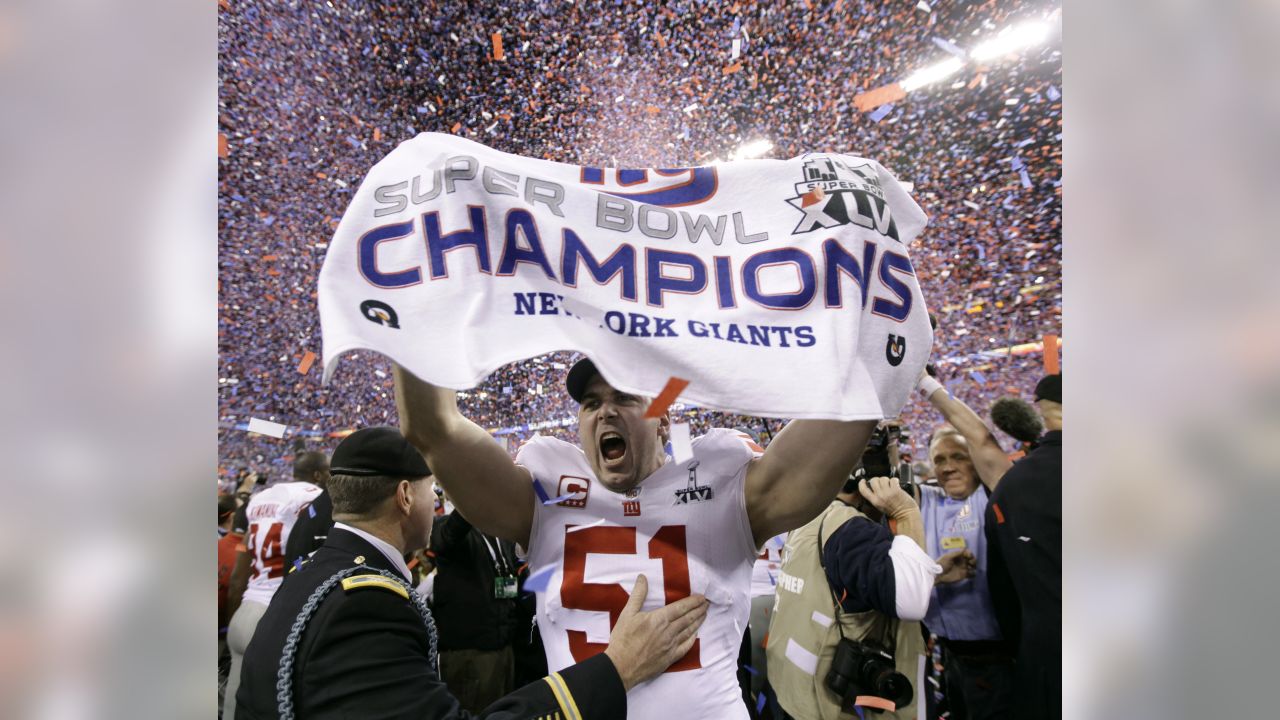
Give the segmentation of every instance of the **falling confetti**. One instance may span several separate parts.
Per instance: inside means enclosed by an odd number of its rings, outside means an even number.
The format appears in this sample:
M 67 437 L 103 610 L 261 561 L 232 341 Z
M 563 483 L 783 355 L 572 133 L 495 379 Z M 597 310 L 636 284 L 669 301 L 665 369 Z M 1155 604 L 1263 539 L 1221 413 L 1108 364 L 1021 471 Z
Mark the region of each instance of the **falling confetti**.
M 537 569 L 524 580 L 523 589 L 525 592 L 538 593 L 547 590 L 554 575 L 557 568 L 556 564 Z
M 1059 342 L 1057 334 L 1045 334 L 1043 344 L 1044 369 L 1046 374 L 1057 374 L 1060 372 L 1058 352 Z
M 643 417 L 648 418 L 659 418 L 666 414 L 670 406 L 684 389 L 690 384 L 688 380 L 675 377 L 670 377 L 663 389 L 653 400 L 647 409 Z
M 673 423 L 670 427 L 670 440 L 673 459 L 678 465 L 693 460 L 693 453 L 691 445 L 690 429 L 687 423 Z
M 274 422 L 251 417 L 247 430 L 251 433 L 255 433 L 277 438 L 283 438 L 288 426 Z
M 868 115 L 869 119 L 877 123 L 879 122 L 891 112 L 895 107 L 894 103 L 888 103 L 881 106 Z
M 303 375 L 307 375 L 313 364 L 316 358 L 315 353 L 310 350 L 306 351 L 297 368 L 299 373 Z

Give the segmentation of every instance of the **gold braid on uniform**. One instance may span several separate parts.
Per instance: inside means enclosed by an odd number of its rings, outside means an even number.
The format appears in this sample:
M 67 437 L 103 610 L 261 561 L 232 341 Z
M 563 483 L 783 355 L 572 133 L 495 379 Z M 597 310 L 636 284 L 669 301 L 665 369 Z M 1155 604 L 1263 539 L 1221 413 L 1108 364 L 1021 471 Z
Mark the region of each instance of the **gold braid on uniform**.
M 554 672 L 543 678 L 550 686 L 553 694 L 563 713 L 565 720 L 582 720 L 582 716 L 567 684 L 558 672 Z M 557 717 L 561 714 L 556 712 Z
M 376 573 L 393 581 L 406 591 L 408 597 L 422 618 L 428 633 L 429 643 L 429 661 L 434 671 L 439 675 L 437 643 L 437 635 L 433 619 L 423 599 L 400 576 L 385 570 L 358 565 L 339 571 L 322 583 L 306 601 L 294 622 L 286 639 L 277 675 L 277 701 L 280 720 L 293 720 L 295 716 L 293 707 L 292 688 L 293 665 L 299 642 L 307 624 L 323 600 L 333 588 L 346 578 L 357 573 Z

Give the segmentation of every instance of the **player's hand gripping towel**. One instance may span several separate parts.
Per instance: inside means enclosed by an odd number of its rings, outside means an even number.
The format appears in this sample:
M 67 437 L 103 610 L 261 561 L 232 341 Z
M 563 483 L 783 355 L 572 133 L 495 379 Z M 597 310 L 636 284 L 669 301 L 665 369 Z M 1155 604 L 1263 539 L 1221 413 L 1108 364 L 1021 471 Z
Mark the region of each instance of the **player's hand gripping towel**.
M 371 169 L 343 216 L 320 273 L 319 294 L 326 382 L 343 352 L 364 347 L 387 355 L 426 382 L 466 390 L 505 363 L 557 350 L 578 350 L 590 356 L 610 384 L 625 391 L 654 396 L 673 375 L 692 381 L 681 399 L 708 407 L 747 414 L 798 418 L 867 419 L 897 416 L 929 355 L 932 339 L 926 308 L 906 249 L 927 223 L 925 215 L 894 176 L 873 160 L 835 153 L 813 153 L 789 160 L 755 160 L 684 169 L 606 169 L 582 167 L 506 154 L 452 135 L 424 133 L 400 145 Z

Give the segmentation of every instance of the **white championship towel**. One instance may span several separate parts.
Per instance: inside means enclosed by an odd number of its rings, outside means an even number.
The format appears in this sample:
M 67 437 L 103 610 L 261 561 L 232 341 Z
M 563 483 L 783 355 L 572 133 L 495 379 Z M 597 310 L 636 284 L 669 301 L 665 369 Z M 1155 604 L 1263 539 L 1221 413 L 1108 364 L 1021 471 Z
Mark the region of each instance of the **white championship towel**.
M 871 420 L 898 415 L 929 355 L 932 341 L 928 315 L 906 248 L 925 226 L 926 216 L 893 176 L 873 160 L 841 154 L 812 153 L 790 160 L 751 160 L 700 168 L 632 170 L 582 167 L 506 154 L 452 135 L 425 133 L 403 143 L 371 169 L 343 216 L 319 276 L 325 382 L 342 353 L 356 349 L 377 350 L 431 384 L 467 390 L 503 364 L 558 350 L 576 350 L 590 356 L 611 385 L 628 392 L 655 396 L 673 376 L 691 381 L 680 399 L 714 409 L 761 416 Z

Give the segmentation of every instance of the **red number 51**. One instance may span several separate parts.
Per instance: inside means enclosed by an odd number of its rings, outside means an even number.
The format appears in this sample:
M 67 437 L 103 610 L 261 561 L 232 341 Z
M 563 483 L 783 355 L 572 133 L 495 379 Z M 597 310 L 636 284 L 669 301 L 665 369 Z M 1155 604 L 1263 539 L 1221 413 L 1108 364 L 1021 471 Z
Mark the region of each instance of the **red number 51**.
M 588 611 L 609 612 L 611 631 L 628 601 L 628 592 L 619 584 L 584 582 L 587 553 L 636 555 L 636 527 L 599 527 L 566 532 L 564 547 L 564 570 L 561 588 L 561 598 L 564 608 Z M 664 604 L 669 604 L 690 595 L 690 584 L 685 526 L 662 526 L 648 543 L 648 558 L 661 560 L 664 579 Z M 605 650 L 607 643 L 590 643 L 584 631 L 568 630 L 570 650 L 576 662 L 581 662 Z M 700 640 L 696 639 L 688 653 L 670 666 L 666 672 L 676 672 L 700 668 Z

